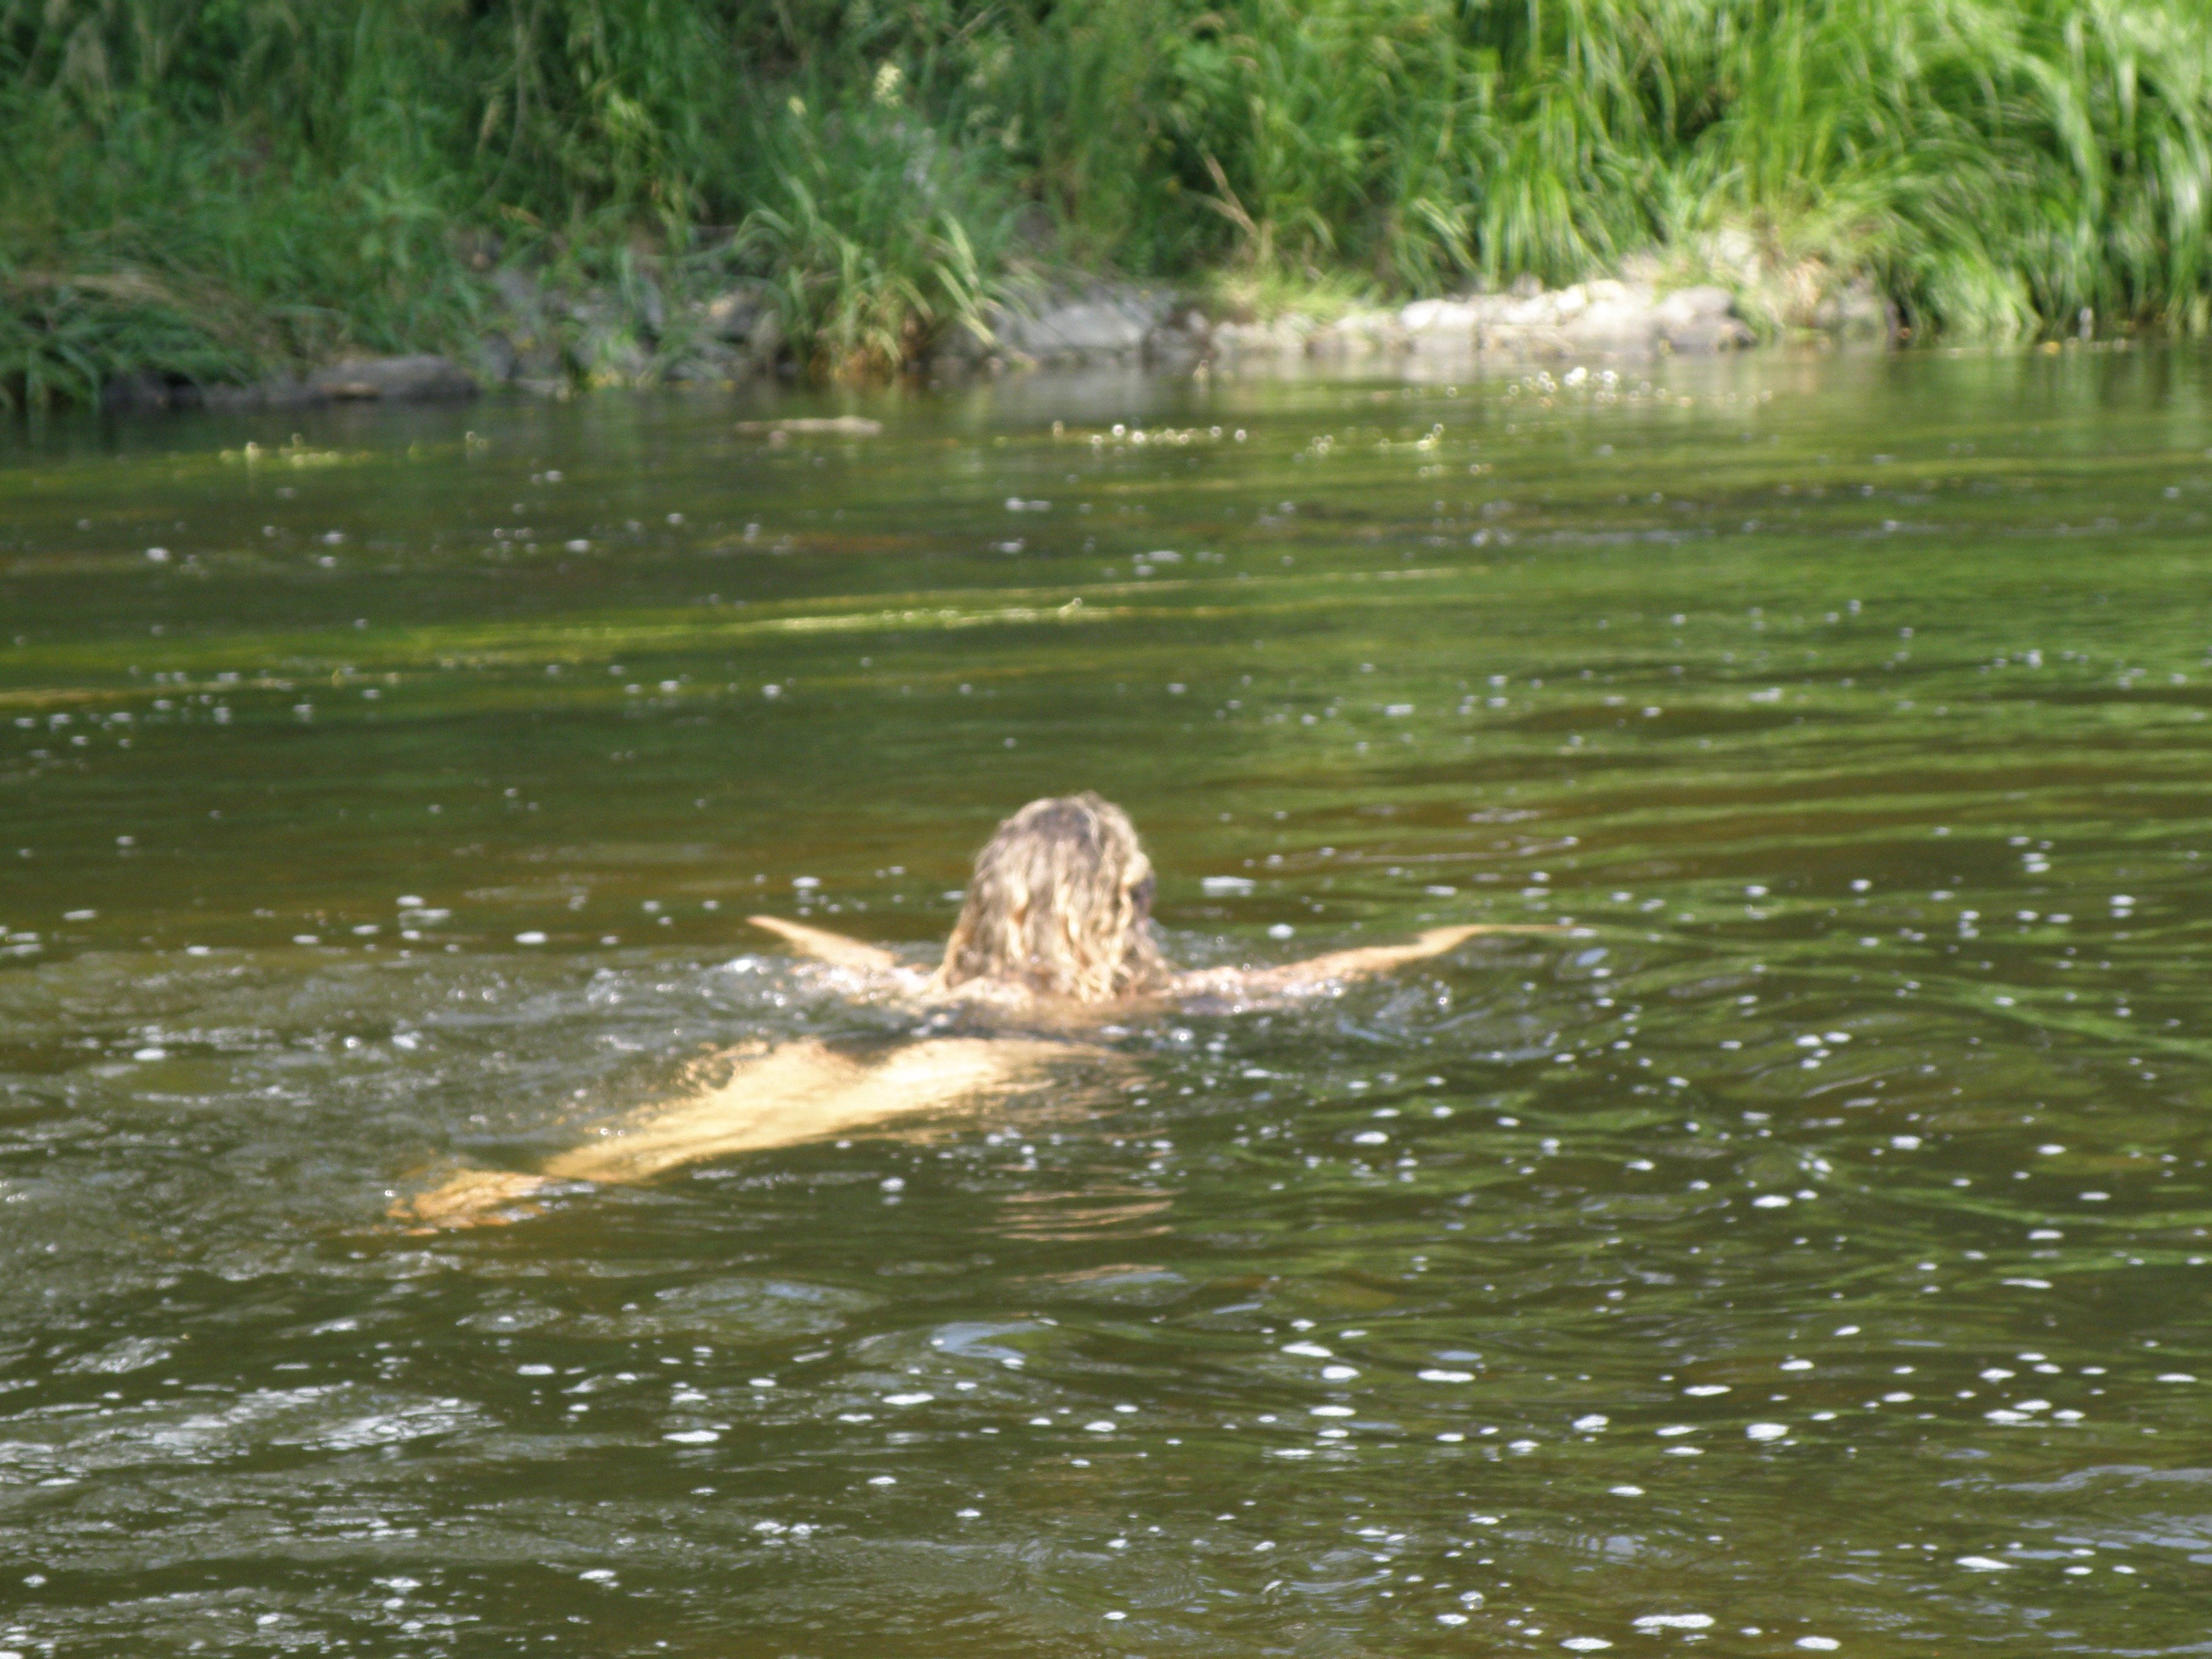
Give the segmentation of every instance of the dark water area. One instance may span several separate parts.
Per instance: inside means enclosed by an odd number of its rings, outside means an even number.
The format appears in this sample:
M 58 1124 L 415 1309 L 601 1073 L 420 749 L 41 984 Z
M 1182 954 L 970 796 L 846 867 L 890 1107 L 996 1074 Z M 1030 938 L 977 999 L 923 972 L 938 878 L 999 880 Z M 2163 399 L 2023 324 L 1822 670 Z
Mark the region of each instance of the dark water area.
M 1213 1655 L 2203 1653 L 2212 1591 L 2206 856 L 2212 796 L 2212 358 L 2189 352 L 2073 352 L 1732 361 L 1442 384 L 1044 378 L 767 410 L 876 415 L 883 436 L 763 441 L 725 401 L 678 398 L 15 429 L 0 457 L 0 1654 Z M 526 1170 L 678 1083 L 702 1050 L 797 1036 L 896 1042 L 912 1013 L 849 1001 L 742 919 L 770 909 L 930 958 L 980 842 L 1024 799 L 1089 787 L 1127 805 L 1159 866 L 1163 942 L 1180 963 L 1277 962 L 1457 921 L 1550 922 L 1293 1007 L 1131 1020 L 1047 1088 L 878 1131 L 702 1164 L 643 1186 L 565 1188 L 507 1226 L 409 1234 L 384 1209 L 456 1169 Z

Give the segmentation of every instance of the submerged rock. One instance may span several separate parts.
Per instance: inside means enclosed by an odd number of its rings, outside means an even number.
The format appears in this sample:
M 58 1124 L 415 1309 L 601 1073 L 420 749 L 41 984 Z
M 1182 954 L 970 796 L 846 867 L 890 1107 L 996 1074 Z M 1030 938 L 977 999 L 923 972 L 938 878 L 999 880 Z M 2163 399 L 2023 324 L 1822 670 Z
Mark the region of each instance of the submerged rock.
M 857 438 L 878 436 L 884 429 L 881 422 L 864 416 L 847 416 L 832 417 L 798 417 L 771 421 L 750 421 L 738 422 L 736 430 L 749 434 L 765 434 L 772 441 L 791 435 L 828 435 Z

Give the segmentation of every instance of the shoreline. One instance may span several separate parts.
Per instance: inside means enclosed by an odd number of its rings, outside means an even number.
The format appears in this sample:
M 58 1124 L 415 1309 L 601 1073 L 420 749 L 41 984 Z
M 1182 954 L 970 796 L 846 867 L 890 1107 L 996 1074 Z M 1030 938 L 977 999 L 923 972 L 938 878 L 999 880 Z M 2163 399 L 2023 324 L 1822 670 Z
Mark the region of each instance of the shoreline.
M 1551 289 L 1527 280 L 1508 289 L 1423 298 L 1390 306 L 1291 302 L 1265 315 L 1192 287 L 1099 280 L 989 306 L 983 331 L 961 325 L 900 371 L 935 382 L 1050 368 L 1135 368 L 1188 373 L 1296 363 L 1418 367 L 1424 371 L 1571 362 L 1636 365 L 1673 356 L 1705 356 L 1766 349 L 1784 340 L 1894 347 L 1908 337 L 1894 307 L 1865 289 L 1835 298 L 1811 326 L 1781 327 L 1744 286 L 1600 277 Z M 734 392 L 753 386 L 809 384 L 764 287 L 748 283 L 673 306 L 655 292 L 625 306 L 608 289 L 568 295 L 509 269 L 486 282 L 497 303 L 489 325 L 463 352 L 345 356 L 301 373 L 278 372 L 246 383 L 203 383 L 151 367 L 106 380 L 98 403 L 105 413 L 180 411 L 252 412 L 350 403 L 451 404 L 501 391 L 562 399 L 592 390 L 690 386 Z

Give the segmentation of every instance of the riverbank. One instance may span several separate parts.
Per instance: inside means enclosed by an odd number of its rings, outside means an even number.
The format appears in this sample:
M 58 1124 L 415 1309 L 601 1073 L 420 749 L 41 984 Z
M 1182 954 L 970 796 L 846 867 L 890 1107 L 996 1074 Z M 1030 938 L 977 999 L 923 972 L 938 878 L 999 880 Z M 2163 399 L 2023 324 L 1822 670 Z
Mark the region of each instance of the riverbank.
M 348 396 L 331 372 L 372 357 L 440 356 L 477 384 L 563 388 L 781 374 L 859 379 L 1065 349 L 1067 331 L 1138 331 L 1183 355 L 1267 349 L 1418 351 L 1439 330 L 1578 351 L 1607 311 L 1717 286 L 1753 336 L 1881 325 L 1913 340 L 2212 329 L 2211 15 L 2182 0 L 2127 0 L 2086 12 L 2063 0 L 1632 0 L 1606 8 L 1465 8 L 1446 0 L 1103 0 L 1095 7 L 651 4 L 643 0 L 332 1 L 303 14 L 64 1 L 0 32 L 0 402 L 15 408 L 94 399 L 125 386 L 135 400 Z
M 1747 350 L 1769 339 L 1899 343 L 1903 332 L 1895 309 L 1868 289 L 1830 298 L 1809 323 L 1778 330 L 1763 318 L 1757 301 L 1712 283 L 1667 287 L 1649 280 L 1599 278 L 1553 290 L 1527 281 L 1507 291 L 1433 297 L 1393 306 L 1283 303 L 1263 317 L 1215 292 L 1102 281 L 990 306 L 975 326 L 962 328 L 902 368 L 924 378 L 991 374 L 1057 365 L 1138 365 L 1171 372 L 1304 362 L 1470 368 L 1479 360 L 1639 363 L 1657 356 Z M 626 315 L 606 293 L 566 299 L 511 271 L 496 284 L 508 307 L 460 358 L 424 353 L 349 358 L 302 374 L 283 373 L 242 383 L 204 385 L 150 369 L 112 378 L 101 386 L 101 406 L 112 411 L 207 408 L 232 411 L 301 407 L 340 401 L 444 402 L 505 390 L 561 399 L 596 388 L 692 385 L 735 390 L 756 381 L 800 380 L 804 372 L 778 313 L 762 289 L 744 286 L 690 304 L 672 319 L 665 302 Z

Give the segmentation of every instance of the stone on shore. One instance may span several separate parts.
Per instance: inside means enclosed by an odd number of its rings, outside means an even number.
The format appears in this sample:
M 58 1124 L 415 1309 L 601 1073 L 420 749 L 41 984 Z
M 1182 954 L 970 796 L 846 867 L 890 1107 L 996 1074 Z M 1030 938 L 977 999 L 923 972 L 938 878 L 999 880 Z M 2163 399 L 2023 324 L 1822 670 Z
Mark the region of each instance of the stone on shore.
M 1015 362 L 1184 366 L 1209 356 L 1218 335 L 1201 313 L 1170 295 L 1131 284 L 1101 284 L 1075 297 L 1057 299 L 1033 296 L 1018 304 L 993 305 L 985 317 L 988 337 L 964 327 L 955 330 L 940 349 L 939 356 L 955 363 L 980 364 L 994 357 Z
M 998 331 L 1007 348 L 1042 360 L 1127 356 L 1139 352 L 1153 319 L 1146 310 L 1103 299 L 1053 307 L 1031 318 L 1010 313 Z
M 1751 330 L 1735 314 L 1735 300 L 1729 291 L 1714 285 L 1702 285 L 1675 290 L 1659 301 L 1655 313 L 1659 336 L 1672 350 L 1680 353 L 1708 352 L 1742 349 L 1756 343 Z
M 1317 325 L 1310 318 L 1296 314 L 1288 314 L 1267 321 L 1228 322 L 1218 325 L 1212 331 L 1212 343 L 1216 355 L 1231 362 L 1243 357 L 1261 358 L 1305 356 L 1317 331 Z
M 1747 348 L 1756 342 L 1727 290 L 1705 285 L 1660 295 L 1649 284 L 1601 278 L 1550 291 L 1528 286 L 1515 291 L 1415 301 L 1393 311 L 1358 311 L 1322 326 L 1292 316 L 1269 323 L 1218 327 L 1212 338 L 1223 357 L 1303 355 L 1346 362 L 1409 356 L 1443 364 L 1486 355 L 1506 358 L 1594 357 L 1638 360 L 1664 352 L 1696 353 Z
M 305 383 L 310 390 L 331 399 L 395 402 L 441 402 L 466 400 L 477 395 L 477 383 L 459 365 L 443 356 L 424 354 L 354 359 L 313 371 Z

